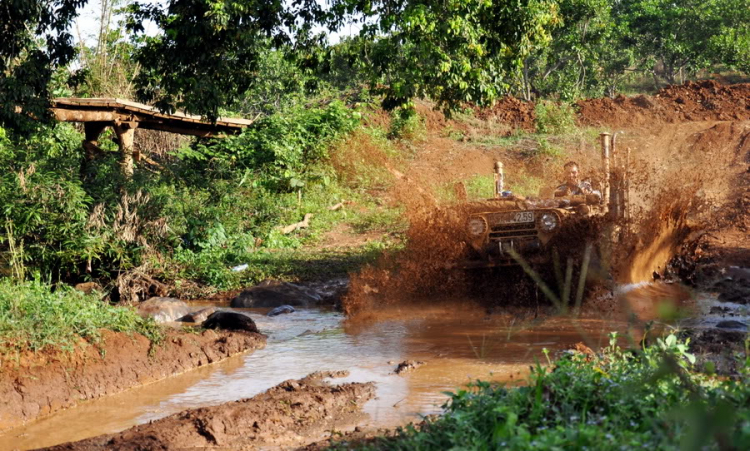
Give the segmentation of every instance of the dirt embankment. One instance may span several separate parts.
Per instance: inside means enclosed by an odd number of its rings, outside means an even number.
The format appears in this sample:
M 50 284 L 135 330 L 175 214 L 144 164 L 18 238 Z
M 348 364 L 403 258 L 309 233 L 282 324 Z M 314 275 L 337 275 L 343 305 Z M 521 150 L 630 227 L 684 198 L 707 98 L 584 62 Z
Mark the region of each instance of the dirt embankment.
M 666 87 L 653 96 L 640 95 L 631 97 L 621 95 L 613 99 L 606 98 L 582 100 L 576 104 L 579 109 L 579 120 L 586 125 L 605 125 L 617 127 L 651 126 L 663 123 L 679 123 L 709 121 L 737 121 L 750 120 L 750 84 L 724 85 L 712 80 L 697 82 L 689 82 L 683 85 Z
M 618 135 L 620 149 L 632 148 L 632 203 L 636 241 L 623 252 L 629 259 L 629 282 L 648 280 L 654 271 L 663 275 L 669 260 L 678 255 L 677 261 L 672 261 L 672 269 L 682 279 L 712 291 L 715 276 L 723 274 L 729 266 L 748 266 L 750 261 L 750 241 L 748 236 L 750 201 L 750 84 L 724 86 L 711 80 L 665 88 L 654 96 L 619 97 L 615 99 L 596 99 L 580 102 L 580 121 L 586 124 L 620 128 L 624 131 Z
M 74 406 L 79 402 L 117 393 L 136 386 L 150 383 L 205 365 L 222 360 L 232 355 L 264 347 L 266 338 L 260 334 L 209 330 L 199 333 L 169 331 L 162 344 L 153 346 L 145 336 L 106 331 L 102 332 L 103 343 L 95 346 L 83 343 L 72 353 L 60 352 L 22 355 L 16 360 L 2 362 L 0 379 L 0 431 L 19 426 L 28 421 Z
M 263 446 L 297 446 L 309 442 L 311 437 L 322 437 L 325 431 L 341 430 L 348 426 L 352 426 L 364 418 L 359 408 L 376 395 L 374 383 L 349 383 L 333 386 L 324 382 L 324 378 L 346 376 L 347 372 L 318 372 L 301 379 L 285 381 L 264 393 L 252 398 L 215 406 L 186 411 L 112 435 L 107 435 L 48 448 L 52 450 L 93 450 L 97 449 L 124 450 L 206 448 L 237 449 L 257 449 Z

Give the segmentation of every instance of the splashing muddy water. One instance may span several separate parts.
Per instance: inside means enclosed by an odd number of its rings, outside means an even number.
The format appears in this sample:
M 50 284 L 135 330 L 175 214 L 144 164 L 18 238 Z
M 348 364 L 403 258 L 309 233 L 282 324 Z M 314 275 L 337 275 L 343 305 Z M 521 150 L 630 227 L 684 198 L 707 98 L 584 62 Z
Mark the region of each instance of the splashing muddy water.
M 625 332 L 627 324 L 615 320 L 554 318 L 524 320 L 506 315 L 487 315 L 481 310 L 435 307 L 416 310 L 393 310 L 369 324 L 347 323 L 339 313 L 322 310 L 302 310 L 290 315 L 271 318 L 264 316 L 265 311 L 250 310 L 261 331 L 269 335 L 267 348 L 156 383 L 103 399 L 86 402 L 77 407 L 10 431 L 0 437 L 0 449 L 28 449 L 52 445 L 118 431 L 187 409 L 217 404 L 253 396 L 287 379 L 299 378 L 318 370 L 350 370 L 350 376 L 333 383 L 374 381 L 377 386 L 377 398 L 363 407 L 370 420 L 364 426 L 389 427 L 419 420 L 422 415 L 439 413 L 447 397 L 442 391 L 455 390 L 476 379 L 491 380 L 513 383 L 527 374 L 529 365 L 539 361 L 547 363 L 542 351 L 545 347 L 554 354 L 582 341 L 594 349 L 607 344 L 607 334 L 612 331 Z M 406 360 L 424 361 L 425 365 L 402 375 L 393 374 L 397 364 Z

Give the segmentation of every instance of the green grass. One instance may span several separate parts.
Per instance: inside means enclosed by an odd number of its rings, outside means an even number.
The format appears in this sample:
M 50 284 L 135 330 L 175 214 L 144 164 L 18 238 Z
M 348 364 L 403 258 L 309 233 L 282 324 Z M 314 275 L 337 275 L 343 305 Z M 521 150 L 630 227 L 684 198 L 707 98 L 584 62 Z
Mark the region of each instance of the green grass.
M 375 207 L 362 212 L 355 213 L 351 218 L 346 221 L 350 224 L 355 232 L 360 234 L 375 231 L 384 231 L 392 234 L 396 234 L 404 232 L 408 226 L 403 208 L 393 208 Z
M 614 337 L 602 355 L 592 358 L 580 353 L 566 353 L 548 367 L 535 366 L 523 387 L 511 388 L 487 382 L 477 382 L 453 394 L 444 415 L 416 430 L 413 426 L 399 431 L 395 438 L 384 438 L 359 448 L 390 450 L 478 450 L 501 449 L 528 450 L 596 449 L 600 450 L 651 449 L 660 450 L 747 449 L 750 442 L 750 369 L 747 352 L 735 356 L 742 368 L 735 378 L 715 379 L 692 369 L 694 357 L 687 352 L 687 345 L 671 335 L 642 350 L 625 352 L 616 346 Z M 353 443 L 343 444 L 346 449 L 354 449 Z
M 476 175 L 464 181 L 469 202 L 493 198 L 494 196 L 494 175 Z M 515 195 L 530 196 L 538 196 L 540 191 L 544 186 L 544 181 L 540 178 L 535 176 L 524 174 L 511 177 L 506 183 L 506 189 L 512 191 Z M 439 188 L 437 192 L 438 197 L 442 200 L 454 203 L 457 199 L 453 183 L 449 183 Z
M 141 333 L 154 342 L 161 340 L 161 329 L 151 320 L 142 318 L 129 308 L 112 306 L 102 301 L 95 295 L 87 295 L 65 286 L 60 286 L 53 290 L 49 285 L 37 281 L 17 282 L 3 278 L 0 282 L 0 353 L 20 352 L 28 350 L 37 351 L 52 349 L 73 350 L 81 338 L 91 343 L 98 343 L 101 337 L 100 328 L 120 332 Z

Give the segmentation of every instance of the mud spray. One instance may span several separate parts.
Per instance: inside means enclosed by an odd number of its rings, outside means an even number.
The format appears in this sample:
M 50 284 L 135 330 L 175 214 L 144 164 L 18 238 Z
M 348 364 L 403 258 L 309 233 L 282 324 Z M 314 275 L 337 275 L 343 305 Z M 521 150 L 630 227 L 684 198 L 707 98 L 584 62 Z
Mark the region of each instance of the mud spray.
M 632 310 L 653 308 L 631 289 L 621 289 L 653 280 L 678 275 L 689 278 L 689 262 L 701 236 L 731 229 L 747 230 L 747 207 L 750 203 L 748 184 L 748 164 L 750 160 L 750 85 L 722 86 L 712 81 L 668 88 L 653 96 L 591 100 L 578 103 L 581 125 L 617 133 L 618 149 L 630 149 L 629 175 L 630 185 L 629 219 L 625 222 L 580 229 L 565 234 L 560 243 L 593 241 L 598 245 L 599 266 L 604 270 L 596 278 L 599 285 L 616 294 L 609 303 L 599 304 L 600 309 L 618 309 L 624 297 Z M 447 299 L 464 299 L 478 284 L 478 278 L 451 266 L 465 254 L 464 230 L 467 207 L 459 204 L 439 202 L 435 193 L 446 181 L 492 170 L 491 161 L 496 158 L 506 161 L 511 170 L 541 178 L 547 187 L 556 186 L 563 160 L 521 160 L 513 149 L 501 149 L 492 154 L 467 144 L 459 148 L 447 144 L 444 137 L 426 138 L 415 160 L 429 163 L 404 173 L 388 168 L 396 180 L 389 192 L 391 202 L 405 206 L 409 224 L 406 249 L 383 256 L 380 261 L 352 277 L 350 292 L 344 301 L 345 312 L 351 317 L 363 316 L 407 303 L 434 302 Z M 576 160 L 596 179 L 596 168 L 601 166 L 597 143 L 582 140 L 566 149 L 567 158 Z M 673 289 L 657 288 L 656 296 L 675 300 L 679 304 L 690 298 L 690 289 L 680 287 Z M 503 279 L 503 284 L 517 282 L 525 276 L 516 269 L 499 269 L 486 277 Z M 508 115 L 517 114 L 519 128 L 529 124 L 529 108 L 514 108 L 503 113 L 505 122 L 514 123 Z M 522 291 L 498 300 L 502 303 L 529 305 L 532 291 Z M 424 112 L 429 127 L 437 129 L 447 125 L 431 117 L 436 113 Z M 481 168 L 466 162 L 474 156 Z

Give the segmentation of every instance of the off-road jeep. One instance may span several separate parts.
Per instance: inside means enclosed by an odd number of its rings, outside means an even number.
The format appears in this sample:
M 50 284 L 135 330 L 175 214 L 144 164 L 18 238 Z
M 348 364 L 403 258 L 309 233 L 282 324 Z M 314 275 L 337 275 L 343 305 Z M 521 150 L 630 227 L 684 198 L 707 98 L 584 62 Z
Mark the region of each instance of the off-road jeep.
M 614 154 L 613 140 L 610 134 L 601 134 L 603 164 L 601 182 L 601 195 L 570 196 L 542 199 L 520 197 L 504 190 L 504 180 L 503 165 L 498 161 L 495 165 L 495 198 L 470 204 L 465 210 L 468 215 L 465 232 L 468 255 L 462 266 L 468 268 L 514 265 L 518 262 L 510 255 L 512 250 L 530 263 L 545 263 L 551 260 L 551 247 L 564 229 L 573 223 L 609 221 L 613 223 L 627 216 L 627 157 L 623 163 L 625 167 L 616 167 L 612 162 Z M 574 240 L 577 235 L 568 233 L 563 239 L 567 241 Z

